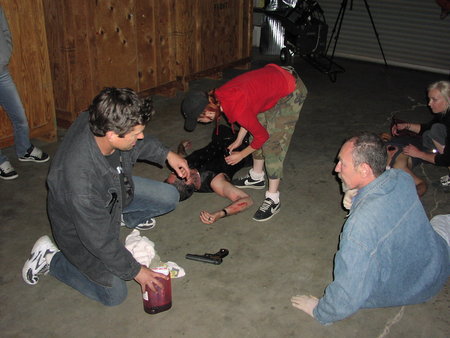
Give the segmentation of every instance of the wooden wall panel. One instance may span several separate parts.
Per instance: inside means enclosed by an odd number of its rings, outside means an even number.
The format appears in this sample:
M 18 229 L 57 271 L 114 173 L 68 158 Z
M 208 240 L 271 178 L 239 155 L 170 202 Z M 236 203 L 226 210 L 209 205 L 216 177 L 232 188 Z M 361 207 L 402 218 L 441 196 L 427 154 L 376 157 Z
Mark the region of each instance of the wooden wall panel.
M 83 1 L 79 3 L 69 0 L 44 0 L 45 17 L 47 29 L 47 37 L 52 76 L 54 85 L 54 93 L 57 119 L 60 126 L 66 127 L 70 124 L 63 121 L 73 121 L 81 110 L 86 109 L 94 94 L 93 67 L 94 58 L 90 57 L 93 36 L 89 36 L 87 32 L 93 30 L 92 19 L 94 8 L 94 2 L 88 1 Z
M 95 92 L 99 92 L 102 88 L 107 86 L 122 87 L 129 87 L 138 90 L 137 63 L 137 55 L 136 16 L 134 4 L 135 0 L 117 0 L 115 1 L 97 1 L 94 11 L 94 27 L 95 33 L 89 29 L 86 33 L 95 35 L 94 44 L 91 48 L 91 52 L 90 57 L 93 61 L 95 66 L 93 72 L 96 79 L 94 89 Z
M 55 113 L 52 81 L 49 64 L 49 57 L 47 49 L 46 31 L 44 19 L 42 2 L 35 0 L 1 0 L 0 4 L 5 12 L 13 38 L 13 52 L 10 62 L 9 69 L 18 90 L 27 115 L 30 128 L 30 138 L 36 138 L 51 142 L 56 141 L 56 132 Z M 13 145 L 13 137 L 12 126 L 4 111 L 0 109 L 0 148 Z
M 105 86 L 129 87 L 144 95 L 160 93 L 172 95 L 177 90 L 187 90 L 189 81 L 196 77 L 218 73 L 228 67 L 249 63 L 251 50 L 251 31 L 252 0 L 98 0 L 94 1 L 78 0 L 44 0 L 46 19 L 53 79 L 54 79 L 58 124 L 64 127 L 71 123 L 79 112 L 87 108 L 93 97 Z
M 196 73 L 200 68 L 200 58 L 198 57 L 201 53 L 201 43 L 195 43 L 201 39 L 201 21 L 199 17 L 199 0 L 178 0 L 175 15 L 175 28 L 174 33 L 176 54 L 175 57 L 178 77 L 182 77 L 188 74 Z
M 143 88 L 151 88 L 156 87 L 158 83 L 157 76 L 157 70 L 158 66 L 157 57 L 156 42 L 157 38 L 155 30 L 156 23 L 154 18 L 155 16 L 155 7 L 154 2 L 159 0 L 136 0 L 136 35 L 138 36 L 137 41 L 137 59 L 138 69 L 137 69 L 140 87 Z
M 183 81 L 186 90 L 189 81 L 195 78 L 219 72 L 225 68 L 240 65 L 248 66 L 251 58 L 251 50 L 252 14 L 253 4 L 251 0 L 182 0 L 177 2 L 176 29 L 177 36 L 175 45 L 177 49 L 176 59 L 179 66 L 179 74 Z

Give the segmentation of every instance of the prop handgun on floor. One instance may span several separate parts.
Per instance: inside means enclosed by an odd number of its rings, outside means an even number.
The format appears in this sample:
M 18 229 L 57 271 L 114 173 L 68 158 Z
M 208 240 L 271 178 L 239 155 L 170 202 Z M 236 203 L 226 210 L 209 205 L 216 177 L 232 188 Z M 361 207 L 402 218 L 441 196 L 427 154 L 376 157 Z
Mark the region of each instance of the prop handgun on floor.
M 194 260 L 206 263 L 216 264 L 217 265 L 222 263 L 223 258 L 227 256 L 230 252 L 226 249 L 219 249 L 221 250 L 214 254 L 206 253 L 203 255 L 190 254 L 186 254 L 186 259 Z

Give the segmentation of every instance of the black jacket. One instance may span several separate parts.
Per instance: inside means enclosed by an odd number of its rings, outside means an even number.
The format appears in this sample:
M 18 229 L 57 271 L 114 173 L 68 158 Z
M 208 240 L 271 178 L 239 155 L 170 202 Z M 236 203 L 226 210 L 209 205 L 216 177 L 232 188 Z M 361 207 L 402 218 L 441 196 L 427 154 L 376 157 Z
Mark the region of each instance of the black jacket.
M 105 286 L 111 286 L 112 276 L 115 275 L 124 280 L 132 280 L 140 270 L 140 265 L 119 240 L 120 223 L 122 210 L 120 179 L 118 173 L 114 170 L 100 151 L 94 137 L 88 126 L 88 112 L 83 112 L 69 129 L 52 161 L 47 181 L 49 190 L 48 197 L 48 212 L 54 237 L 58 246 L 67 259 L 91 280 Z M 131 170 L 138 158 L 163 165 L 167 157 L 169 150 L 154 138 L 147 136 L 142 140 L 138 141 L 135 147 L 128 151 L 121 151 L 123 173 L 129 178 L 133 189 Z

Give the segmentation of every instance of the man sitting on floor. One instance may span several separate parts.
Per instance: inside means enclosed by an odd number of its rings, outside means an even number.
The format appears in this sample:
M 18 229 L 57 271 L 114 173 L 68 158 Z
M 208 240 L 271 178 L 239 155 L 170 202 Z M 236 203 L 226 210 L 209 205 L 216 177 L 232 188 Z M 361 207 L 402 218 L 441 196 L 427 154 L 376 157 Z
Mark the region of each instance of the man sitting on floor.
M 230 128 L 224 125 L 219 125 L 219 132 L 214 131 L 212 137 L 212 141 L 205 147 L 195 151 L 188 156 L 186 149 L 192 146 L 189 141 L 181 142 L 178 148 L 179 155 L 186 155 L 186 159 L 191 170 L 191 174 L 189 179 L 180 179 L 172 172 L 166 180 L 166 182 L 175 186 L 179 192 L 181 201 L 190 197 L 194 192 L 214 192 L 223 197 L 229 199 L 233 203 L 222 209 L 214 212 L 200 211 L 200 217 L 201 221 L 206 224 L 211 224 L 224 217 L 236 214 L 249 208 L 253 203 L 252 198 L 242 190 L 236 187 L 230 182 L 234 174 L 242 168 L 246 166 L 250 166 L 251 162 L 249 157 L 235 165 L 228 165 L 225 160 L 228 145 L 232 143 L 236 137 Z M 248 138 L 246 138 L 241 147 L 248 146 Z
M 364 133 L 347 140 L 340 150 L 335 170 L 348 189 L 358 189 L 340 237 L 339 249 L 335 255 L 334 280 L 328 285 L 322 298 L 304 295 L 294 296 L 291 300 L 293 306 L 305 312 L 323 324 L 329 324 L 348 317 L 360 309 L 408 305 L 425 302 L 438 293 L 446 282 L 450 271 L 449 249 L 446 240 L 432 228 L 417 194 L 412 178 L 402 170 L 392 169 L 386 170 L 387 153 L 384 142 L 376 135 Z
M 417 193 L 419 197 L 423 196 L 427 190 L 427 186 L 425 181 L 414 173 L 413 168 L 421 162 L 403 153 L 403 146 L 410 144 L 417 144 L 418 146 L 419 139 L 410 137 L 406 135 L 398 136 L 392 136 L 386 133 L 382 133 L 380 136 L 385 143 L 387 152 L 387 168 L 391 168 L 400 169 L 407 173 L 412 177 L 415 184 Z M 345 209 L 350 210 L 353 198 L 357 194 L 358 190 L 356 189 L 349 189 L 346 187 L 344 182 L 342 182 L 344 195 L 343 200 L 343 205 Z

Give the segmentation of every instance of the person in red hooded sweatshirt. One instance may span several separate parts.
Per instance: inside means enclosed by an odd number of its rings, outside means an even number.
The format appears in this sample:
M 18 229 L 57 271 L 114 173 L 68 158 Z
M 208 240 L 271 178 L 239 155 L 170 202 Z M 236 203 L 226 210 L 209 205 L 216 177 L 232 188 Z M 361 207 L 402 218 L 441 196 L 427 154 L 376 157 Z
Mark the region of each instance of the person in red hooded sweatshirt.
M 192 132 L 198 123 L 209 123 L 213 121 L 217 122 L 223 114 L 231 125 L 237 124 L 240 128 L 235 141 L 228 146 L 229 154 L 225 159 L 228 165 L 235 165 L 252 153 L 253 165 L 246 176 L 235 179 L 231 182 L 239 188 L 265 189 L 265 174 L 268 176 L 268 189 L 265 194 L 265 200 L 254 215 L 253 220 L 258 221 L 267 221 L 280 211 L 280 198 L 279 187 L 283 172 L 283 163 L 301 110 L 307 95 L 307 89 L 295 70 L 291 67 L 283 67 L 273 64 L 269 64 L 261 68 L 247 72 L 234 78 L 218 88 L 207 92 L 195 91 L 189 92 L 182 102 L 182 109 L 185 119 L 185 129 Z M 251 136 L 251 143 L 241 151 L 236 151 L 248 132 Z

